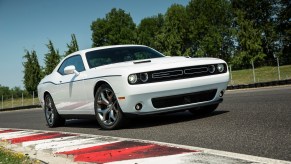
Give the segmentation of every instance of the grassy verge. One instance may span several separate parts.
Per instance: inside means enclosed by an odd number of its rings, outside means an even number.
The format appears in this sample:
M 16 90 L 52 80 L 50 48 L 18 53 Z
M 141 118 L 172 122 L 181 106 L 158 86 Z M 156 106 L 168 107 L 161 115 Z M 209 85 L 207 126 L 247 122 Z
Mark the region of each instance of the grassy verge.
M 15 98 L 17 99 L 13 99 L 13 102 L 11 99 L 3 101 L 3 106 L 4 110 L 6 108 L 10 108 L 14 107 L 23 106 L 33 105 L 33 98 L 24 98 L 22 103 L 22 99 L 20 98 Z M 39 103 L 39 102 L 38 98 L 34 98 L 34 105 L 40 104 Z M 0 99 L 0 109 L 2 109 L 2 103 Z
M 256 82 L 263 82 L 274 81 L 279 80 L 278 75 L 278 68 L 276 67 L 263 67 L 259 68 L 256 68 L 255 71 Z M 228 84 L 232 85 L 245 84 L 250 84 L 254 83 L 253 70 L 251 69 L 246 69 L 244 70 L 232 71 L 232 81 Z M 287 65 L 285 66 L 281 66 L 280 68 L 280 72 L 281 80 L 288 79 L 290 79 L 291 77 L 291 65 Z
M 12 151 L 7 149 L 0 145 L 0 164 L 40 164 L 41 162 L 37 160 L 31 159 L 27 156 L 21 153 L 15 152 Z

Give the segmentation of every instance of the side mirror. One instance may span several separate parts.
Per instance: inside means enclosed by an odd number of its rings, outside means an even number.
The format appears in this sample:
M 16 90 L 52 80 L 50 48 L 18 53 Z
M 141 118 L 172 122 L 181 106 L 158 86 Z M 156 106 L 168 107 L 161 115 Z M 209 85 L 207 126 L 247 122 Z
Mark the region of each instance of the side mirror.
M 79 75 L 79 73 L 76 69 L 74 65 L 69 65 L 71 66 L 68 66 L 64 68 L 64 72 L 66 75 L 76 73 L 74 74 Z

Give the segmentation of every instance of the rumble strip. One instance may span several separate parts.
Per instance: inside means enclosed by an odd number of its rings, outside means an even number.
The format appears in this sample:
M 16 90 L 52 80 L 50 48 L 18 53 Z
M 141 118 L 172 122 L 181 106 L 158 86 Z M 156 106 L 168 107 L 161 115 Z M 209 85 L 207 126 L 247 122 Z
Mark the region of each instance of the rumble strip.
M 32 158 L 40 159 L 44 163 L 102 163 L 130 163 L 134 164 L 151 163 L 173 163 L 171 164 L 183 163 L 187 164 L 192 163 L 273 163 L 282 163 L 291 164 L 291 162 L 258 157 L 233 153 L 200 148 L 156 142 L 129 139 L 105 136 L 70 133 L 45 131 L 14 129 L 0 129 L 0 144 L 5 147 L 28 155 Z

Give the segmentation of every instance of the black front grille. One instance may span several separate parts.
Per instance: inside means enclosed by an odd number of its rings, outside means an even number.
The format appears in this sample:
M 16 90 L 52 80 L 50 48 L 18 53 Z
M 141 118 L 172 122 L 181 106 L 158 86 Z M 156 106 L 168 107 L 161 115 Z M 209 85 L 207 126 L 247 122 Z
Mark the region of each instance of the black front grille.
M 138 81 L 135 83 L 133 84 L 129 83 L 132 85 L 140 84 L 151 83 L 167 81 L 183 79 L 200 77 L 207 76 L 215 75 L 225 73 L 227 72 L 227 65 L 223 63 L 225 69 L 221 72 L 220 73 L 217 69 L 217 65 L 219 64 L 212 64 L 195 66 L 183 67 L 175 68 L 146 72 L 137 73 Z M 148 75 L 148 80 L 145 82 L 139 79 L 142 79 L 140 78 L 142 73 L 147 73 Z M 211 66 L 214 66 L 215 68 L 214 72 L 209 71 L 209 67 Z
M 215 96 L 217 91 L 217 89 L 212 89 L 214 90 L 210 90 L 198 92 L 184 94 L 178 95 L 169 96 L 165 97 L 152 98 L 152 103 L 155 108 L 163 108 L 176 106 L 188 104 L 201 102 L 208 101 L 212 100 Z

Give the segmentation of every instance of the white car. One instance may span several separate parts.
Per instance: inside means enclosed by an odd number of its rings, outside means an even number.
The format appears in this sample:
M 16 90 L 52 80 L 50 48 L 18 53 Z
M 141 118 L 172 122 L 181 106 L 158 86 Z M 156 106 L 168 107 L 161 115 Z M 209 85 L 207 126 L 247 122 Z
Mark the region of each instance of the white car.
M 38 86 L 38 96 L 45 113 L 45 117 L 49 127 L 52 127 L 64 125 L 66 119 L 84 118 L 90 118 L 95 117 L 100 125 L 102 129 L 115 129 L 120 127 L 129 116 L 156 114 L 188 110 L 193 113 L 209 113 L 215 110 L 221 101 L 229 81 L 229 74 L 226 62 L 220 59 L 212 58 L 168 57 L 153 49 L 146 46 L 136 45 L 117 45 L 87 49 L 73 53 L 63 59 L 57 66 L 51 74 L 42 79 Z

